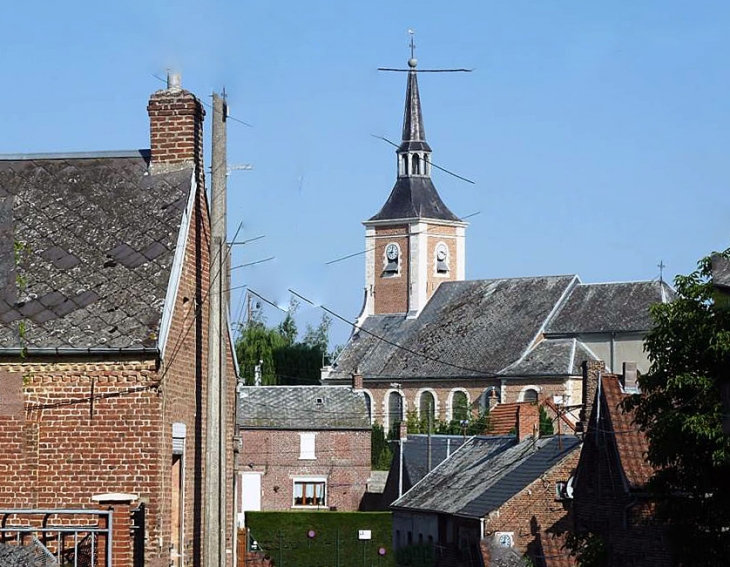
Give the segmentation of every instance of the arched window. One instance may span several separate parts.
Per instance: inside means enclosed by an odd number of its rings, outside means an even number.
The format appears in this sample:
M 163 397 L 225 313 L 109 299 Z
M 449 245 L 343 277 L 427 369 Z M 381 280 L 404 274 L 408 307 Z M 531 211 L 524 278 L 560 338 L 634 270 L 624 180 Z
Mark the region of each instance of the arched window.
M 423 173 L 426 175 L 430 175 L 430 157 L 428 153 L 425 153 L 423 159 Z
M 466 393 L 461 391 L 455 391 L 452 396 L 452 420 L 460 421 L 468 419 L 469 415 L 468 400 Z
M 420 163 L 418 154 L 413 154 L 412 159 L 412 174 L 419 175 L 420 173 Z
M 401 175 L 408 175 L 408 156 L 404 154 L 404 155 L 401 156 Z
M 421 393 L 419 401 L 419 416 L 421 420 L 427 420 L 430 415 L 432 421 L 433 423 L 435 416 L 435 399 L 433 393 L 426 391 Z
M 369 421 L 372 423 L 372 401 L 370 395 L 366 392 L 364 398 L 365 396 L 365 400 L 367 409 L 367 413 Z
M 391 392 L 388 397 L 388 420 L 389 430 L 393 430 L 394 427 L 403 420 L 403 396 L 398 392 Z
M 538 399 L 538 394 L 537 390 L 531 388 L 524 391 L 523 394 L 522 401 L 532 403 L 537 403 Z

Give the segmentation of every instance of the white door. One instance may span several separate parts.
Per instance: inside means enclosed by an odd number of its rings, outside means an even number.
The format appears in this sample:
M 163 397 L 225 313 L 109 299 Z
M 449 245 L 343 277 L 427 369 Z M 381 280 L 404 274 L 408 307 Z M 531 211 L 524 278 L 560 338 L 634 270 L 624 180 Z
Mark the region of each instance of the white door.
M 241 512 L 250 511 L 261 511 L 261 473 L 240 473 L 241 483 Z

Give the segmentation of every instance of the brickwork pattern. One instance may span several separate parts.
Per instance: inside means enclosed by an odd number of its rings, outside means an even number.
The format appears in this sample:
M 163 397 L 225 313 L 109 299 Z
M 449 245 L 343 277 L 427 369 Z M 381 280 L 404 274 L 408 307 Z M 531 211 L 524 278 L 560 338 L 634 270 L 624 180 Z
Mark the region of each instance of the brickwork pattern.
M 456 231 L 456 227 L 449 227 L 429 225 L 428 228 L 427 251 L 427 280 L 426 285 L 427 297 L 430 298 L 436 290 L 440 284 L 446 281 L 455 281 L 457 278 L 457 266 L 458 256 L 457 252 Z M 436 250 L 439 243 L 443 243 L 446 247 L 448 251 L 447 262 L 449 270 L 446 274 L 439 274 L 436 270 Z
M 374 269 L 375 278 L 374 291 L 374 314 L 406 313 L 408 309 L 409 279 L 410 246 L 407 234 L 407 226 L 383 228 L 378 227 L 375 232 L 375 243 L 376 247 L 374 259 L 375 264 Z M 399 265 L 398 275 L 383 275 L 385 247 L 392 242 L 397 244 L 400 248 Z
M 149 101 L 147 108 L 150 120 L 151 159 L 153 165 L 160 164 L 168 164 L 191 163 L 197 159 L 198 163 L 202 163 L 203 130 L 202 125 L 205 112 L 200 101 L 191 92 L 181 90 L 161 90 L 153 94 Z
M 263 511 L 282 511 L 291 509 L 294 502 L 293 485 L 295 476 L 321 476 L 327 478 L 327 507 L 336 507 L 338 511 L 355 511 L 359 508 L 370 475 L 371 431 L 317 431 L 315 435 L 315 460 L 300 459 L 300 432 L 275 430 L 242 430 L 241 469 L 250 472 L 260 471 L 262 475 L 261 486 L 261 502 Z
M 485 520 L 485 536 L 490 539 L 497 532 L 513 532 L 514 548 L 521 554 L 527 554 L 535 559 L 542 555 L 540 538 L 552 538 L 570 529 L 569 503 L 557 500 L 555 487 L 556 483 L 566 481 L 574 472 L 579 460 L 580 449 L 578 448 L 568 454 L 558 463 L 547 471 L 538 479 L 526 487 L 497 510 L 491 512 Z M 564 557 L 568 557 L 568 552 L 564 550 Z

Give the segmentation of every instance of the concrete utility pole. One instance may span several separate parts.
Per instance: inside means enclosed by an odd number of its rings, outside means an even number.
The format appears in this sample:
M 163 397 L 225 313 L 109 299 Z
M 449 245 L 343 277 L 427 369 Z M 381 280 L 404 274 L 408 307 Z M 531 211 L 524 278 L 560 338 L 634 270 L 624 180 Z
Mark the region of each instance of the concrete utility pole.
M 205 551 L 205 567 L 226 567 L 226 535 L 227 531 L 226 512 L 226 495 L 228 484 L 226 468 L 227 440 L 226 420 L 227 410 L 226 390 L 227 320 L 228 259 L 226 237 L 226 185 L 227 173 L 226 150 L 226 104 L 224 98 L 214 93 L 213 100 L 211 175 L 211 231 L 208 345 L 208 379 L 206 449 Z

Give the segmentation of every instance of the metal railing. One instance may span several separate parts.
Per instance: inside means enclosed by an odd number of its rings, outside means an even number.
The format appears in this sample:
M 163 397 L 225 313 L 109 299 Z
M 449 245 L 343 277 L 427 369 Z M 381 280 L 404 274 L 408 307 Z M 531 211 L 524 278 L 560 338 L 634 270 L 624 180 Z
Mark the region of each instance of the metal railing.
M 111 510 L 82 509 L 0 509 L 0 543 L 22 546 L 34 545 L 43 547 L 46 558 L 53 558 L 55 563 L 46 562 L 42 565 L 54 565 L 66 567 L 112 567 L 112 540 L 113 514 Z M 99 555 L 103 557 L 102 562 L 98 561 Z

